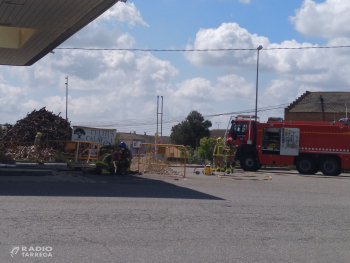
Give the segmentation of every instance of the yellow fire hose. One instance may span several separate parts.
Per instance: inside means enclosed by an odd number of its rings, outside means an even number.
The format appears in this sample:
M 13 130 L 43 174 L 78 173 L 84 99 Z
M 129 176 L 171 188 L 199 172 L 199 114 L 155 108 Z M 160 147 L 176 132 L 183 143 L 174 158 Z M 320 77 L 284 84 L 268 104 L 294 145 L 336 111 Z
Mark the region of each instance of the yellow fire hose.
M 226 178 L 237 180 L 248 180 L 259 181 L 272 180 L 272 177 L 267 175 L 262 175 L 266 177 L 262 178 L 259 178 L 260 175 L 258 175 L 255 173 L 246 172 L 242 172 L 242 173 L 247 174 L 253 174 L 251 175 L 246 175 L 238 176 L 233 174 L 229 176 L 230 175 L 226 175 L 222 176 L 217 174 L 217 172 L 215 172 L 215 175 L 219 178 L 221 179 Z

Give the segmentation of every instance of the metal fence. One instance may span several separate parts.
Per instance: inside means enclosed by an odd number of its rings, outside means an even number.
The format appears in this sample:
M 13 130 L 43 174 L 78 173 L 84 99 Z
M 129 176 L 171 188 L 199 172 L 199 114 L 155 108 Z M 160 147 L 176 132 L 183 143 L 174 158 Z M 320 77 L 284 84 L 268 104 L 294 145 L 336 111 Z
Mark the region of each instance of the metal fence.
M 139 147 L 137 156 L 138 160 L 138 169 L 140 172 L 140 164 L 149 165 L 161 166 L 174 167 L 184 167 L 183 178 L 186 174 L 186 167 L 187 151 L 184 145 L 161 144 L 143 143 Z
M 78 160 L 87 160 L 87 162 L 90 160 L 98 160 L 99 154 L 99 144 L 92 142 L 68 141 L 50 140 L 44 141 L 44 146 L 42 151 L 42 155 L 46 158 L 50 157 L 51 158 L 60 158 L 72 161 L 78 162 Z

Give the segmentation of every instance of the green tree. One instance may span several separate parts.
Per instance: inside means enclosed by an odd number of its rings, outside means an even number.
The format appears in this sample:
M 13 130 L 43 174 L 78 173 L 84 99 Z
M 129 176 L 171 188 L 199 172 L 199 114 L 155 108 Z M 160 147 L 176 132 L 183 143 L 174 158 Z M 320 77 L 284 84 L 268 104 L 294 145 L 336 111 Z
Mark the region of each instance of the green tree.
M 192 156 L 194 153 L 194 149 L 189 145 L 186 146 L 187 154 L 188 156 Z
M 212 163 L 213 158 L 213 154 L 214 148 L 217 142 L 217 140 L 213 138 L 207 138 L 205 137 L 200 140 L 200 146 L 198 149 L 198 154 L 206 159 L 211 161 Z
M 203 156 L 199 156 L 197 152 L 196 156 L 194 153 L 194 149 L 190 146 L 188 144 L 185 148 L 181 147 L 178 148 L 181 152 L 183 156 L 186 156 L 186 163 L 189 164 L 203 164 L 205 163 L 205 159 Z M 186 150 L 186 154 L 185 152 Z
M 186 156 L 186 158 L 191 157 L 189 156 L 193 156 L 194 152 L 194 150 L 191 146 L 187 145 L 187 146 L 184 147 L 186 148 L 181 147 L 177 147 L 180 152 L 181 152 L 182 156 Z
M 195 149 L 196 145 L 196 140 L 200 140 L 201 138 L 210 136 L 210 131 L 209 129 L 212 125 L 211 121 L 204 119 L 203 115 L 196 111 L 191 111 L 184 121 L 172 127 L 171 132 L 170 139 L 175 143 L 181 145 L 188 145 Z

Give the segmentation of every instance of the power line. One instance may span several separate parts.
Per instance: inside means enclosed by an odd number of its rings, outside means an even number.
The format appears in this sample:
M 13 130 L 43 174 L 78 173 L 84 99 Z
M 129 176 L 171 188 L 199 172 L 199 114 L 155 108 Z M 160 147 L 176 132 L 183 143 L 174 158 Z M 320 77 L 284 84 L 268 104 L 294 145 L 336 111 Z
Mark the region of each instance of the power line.
M 98 122 L 90 123 L 84 122 L 72 123 L 75 125 L 79 124 L 79 126 L 92 126 L 90 125 L 97 126 L 102 128 L 115 127 L 121 127 L 118 130 L 122 129 L 128 131 L 138 129 L 150 129 L 151 127 L 155 127 L 156 123 L 156 119 L 152 118 L 148 118 L 146 119 L 135 119 L 115 121 L 108 121 L 108 123 L 102 121 Z M 217 114 L 203 115 L 203 117 L 207 119 L 211 119 L 215 117 L 231 115 L 245 114 L 254 113 L 256 109 L 248 109 L 244 110 L 232 112 L 222 113 Z M 171 118 L 164 119 L 163 124 L 165 128 L 169 128 L 185 120 L 187 116 L 179 116 Z M 291 103 L 278 104 L 280 105 L 269 106 L 258 108 L 258 112 L 272 111 L 287 107 Z M 297 105 L 309 104 L 312 102 L 319 102 L 319 99 L 313 99 L 315 100 L 310 100 L 306 102 L 302 102 Z
M 146 49 L 136 48 L 132 49 L 124 48 L 89 48 L 69 47 L 61 47 L 55 49 L 62 50 L 71 50 L 94 51 L 130 51 L 153 52 L 199 52 L 220 51 L 256 51 L 256 48 L 229 48 L 207 49 Z M 265 48 L 260 51 L 273 50 L 290 50 L 313 49 L 331 49 L 346 48 L 350 48 L 350 46 L 312 46 L 308 47 L 279 47 Z

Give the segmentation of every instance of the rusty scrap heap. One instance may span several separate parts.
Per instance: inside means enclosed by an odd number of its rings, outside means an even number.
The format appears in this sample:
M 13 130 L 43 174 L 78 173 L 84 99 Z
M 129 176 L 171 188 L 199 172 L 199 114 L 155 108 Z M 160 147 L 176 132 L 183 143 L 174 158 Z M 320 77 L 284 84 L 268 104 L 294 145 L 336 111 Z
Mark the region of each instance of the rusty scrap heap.
M 0 134 L 0 141 L 7 142 L 33 142 L 35 138 L 37 132 L 41 131 L 43 140 L 71 140 L 72 129 L 69 122 L 63 118 L 59 116 L 61 114 L 56 115 L 49 111 L 48 112 L 45 107 L 37 111 L 35 110 L 24 118 L 20 120 L 14 125 L 9 125 L 7 129 Z

